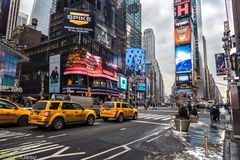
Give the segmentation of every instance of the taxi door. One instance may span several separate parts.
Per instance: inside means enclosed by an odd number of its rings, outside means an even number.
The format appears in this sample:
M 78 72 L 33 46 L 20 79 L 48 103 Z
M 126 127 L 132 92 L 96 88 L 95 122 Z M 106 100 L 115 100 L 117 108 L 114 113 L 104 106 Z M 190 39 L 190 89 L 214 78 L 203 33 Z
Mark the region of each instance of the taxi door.
M 72 103 L 67 102 L 63 102 L 62 107 L 62 111 L 63 113 L 66 117 L 65 121 L 68 123 L 73 123 L 79 121 L 78 118 L 77 113 L 78 115 L 78 111 L 73 107 Z
M 86 120 L 86 111 L 85 113 L 83 108 L 80 104 L 74 103 L 72 103 L 73 107 L 75 110 L 76 118 L 77 116 L 76 122 L 82 122 Z
M 14 105 L 7 101 L 1 101 L 0 104 L 0 111 L 1 109 L 0 114 L 1 112 L 0 119 L 0 123 L 3 124 L 11 123 L 15 123 L 18 117 L 17 116 L 17 110 L 18 108 Z
M 132 115 L 130 114 L 131 112 L 129 104 L 125 103 L 122 103 L 122 107 L 126 117 L 130 117 Z

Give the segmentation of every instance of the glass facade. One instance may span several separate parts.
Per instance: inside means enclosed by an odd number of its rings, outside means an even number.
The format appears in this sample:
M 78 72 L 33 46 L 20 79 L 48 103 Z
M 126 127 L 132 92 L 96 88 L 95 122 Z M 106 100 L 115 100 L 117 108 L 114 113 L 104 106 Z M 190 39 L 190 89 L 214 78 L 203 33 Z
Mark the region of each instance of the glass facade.
M 127 0 L 126 3 L 126 15 L 127 27 L 126 25 L 127 31 L 127 35 L 128 39 L 127 40 L 128 44 L 128 48 L 141 48 L 141 39 L 142 35 L 141 30 L 141 5 L 140 0 Z
M 13 55 L 7 53 L 3 51 L 0 51 L 0 91 L 2 91 L 11 88 L 15 86 L 16 71 L 17 65 L 17 57 Z
M 41 31 L 43 35 L 48 35 L 49 29 L 50 19 L 50 15 L 54 13 L 56 9 L 56 0 L 35 0 L 34 3 L 31 16 L 31 21 L 34 17 L 35 18 L 38 20 L 37 30 Z

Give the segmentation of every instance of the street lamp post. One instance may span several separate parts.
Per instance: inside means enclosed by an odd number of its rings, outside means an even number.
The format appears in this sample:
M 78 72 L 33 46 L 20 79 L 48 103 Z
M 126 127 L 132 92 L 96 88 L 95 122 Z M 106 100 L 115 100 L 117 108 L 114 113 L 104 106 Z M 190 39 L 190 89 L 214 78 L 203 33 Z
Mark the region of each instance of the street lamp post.
M 38 71 L 38 76 L 39 74 L 41 79 L 41 83 L 40 96 L 41 101 L 43 99 L 44 89 L 44 84 L 45 76 L 48 76 L 48 72 Z

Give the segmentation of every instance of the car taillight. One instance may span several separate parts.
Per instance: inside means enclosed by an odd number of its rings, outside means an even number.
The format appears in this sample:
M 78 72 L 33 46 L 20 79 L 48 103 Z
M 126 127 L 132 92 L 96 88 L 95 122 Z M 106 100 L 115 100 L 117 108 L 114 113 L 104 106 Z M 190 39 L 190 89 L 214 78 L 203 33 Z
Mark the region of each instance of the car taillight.
M 33 115 L 33 111 L 30 111 L 30 115 Z
M 105 108 L 101 107 L 100 111 L 103 111 L 104 109 Z
M 114 112 L 117 112 L 117 109 L 114 109 Z
M 44 114 L 44 117 L 49 117 L 50 115 L 50 111 L 46 111 Z

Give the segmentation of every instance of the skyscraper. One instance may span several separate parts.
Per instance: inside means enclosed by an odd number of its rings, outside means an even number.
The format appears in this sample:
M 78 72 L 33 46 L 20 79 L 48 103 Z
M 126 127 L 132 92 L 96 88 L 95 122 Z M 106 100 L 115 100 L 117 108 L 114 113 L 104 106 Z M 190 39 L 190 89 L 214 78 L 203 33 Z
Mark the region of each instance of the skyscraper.
M 142 42 L 142 48 L 146 50 L 146 58 L 149 59 L 153 59 L 151 60 L 155 59 L 155 38 L 153 30 L 149 28 L 150 29 L 145 29 L 144 32 Z
M 34 2 L 30 21 L 34 18 L 36 18 L 38 21 L 37 30 L 41 31 L 43 35 L 48 35 L 49 30 L 50 18 L 51 14 L 53 14 L 56 10 L 56 0 L 35 0 Z
M 19 10 L 20 0 L 1 0 L 0 3 L 0 35 L 2 35 L 6 36 L 6 39 L 10 39 L 11 37 L 12 31 L 15 29 L 17 21 L 17 18 Z
M 22 12 L 19 12 L 19 14 L 17 20 L 17 24 L 18 26 L 22 26 L 27 24 L 28 16 L 28 15 Z
M 127 0 L 126 3 L 126 16 L 127 34 L 127 38 L 128 48 L 141 48 L 141 40 L 142 36 L 141 29 L 141 10 L 142 12 L 140 0 Z
M 206 76 L 204 63 L 204 59 L 205 55 L 204 56 L 203 35 L 202 19 L 201 4 L 201 0 L 192 0 L 193 14 L 193 22 L 195 34 L 195 44 L 196 66 L 197 76 L 199 84 L 198 93 L 198 97 L 206 98 Z

